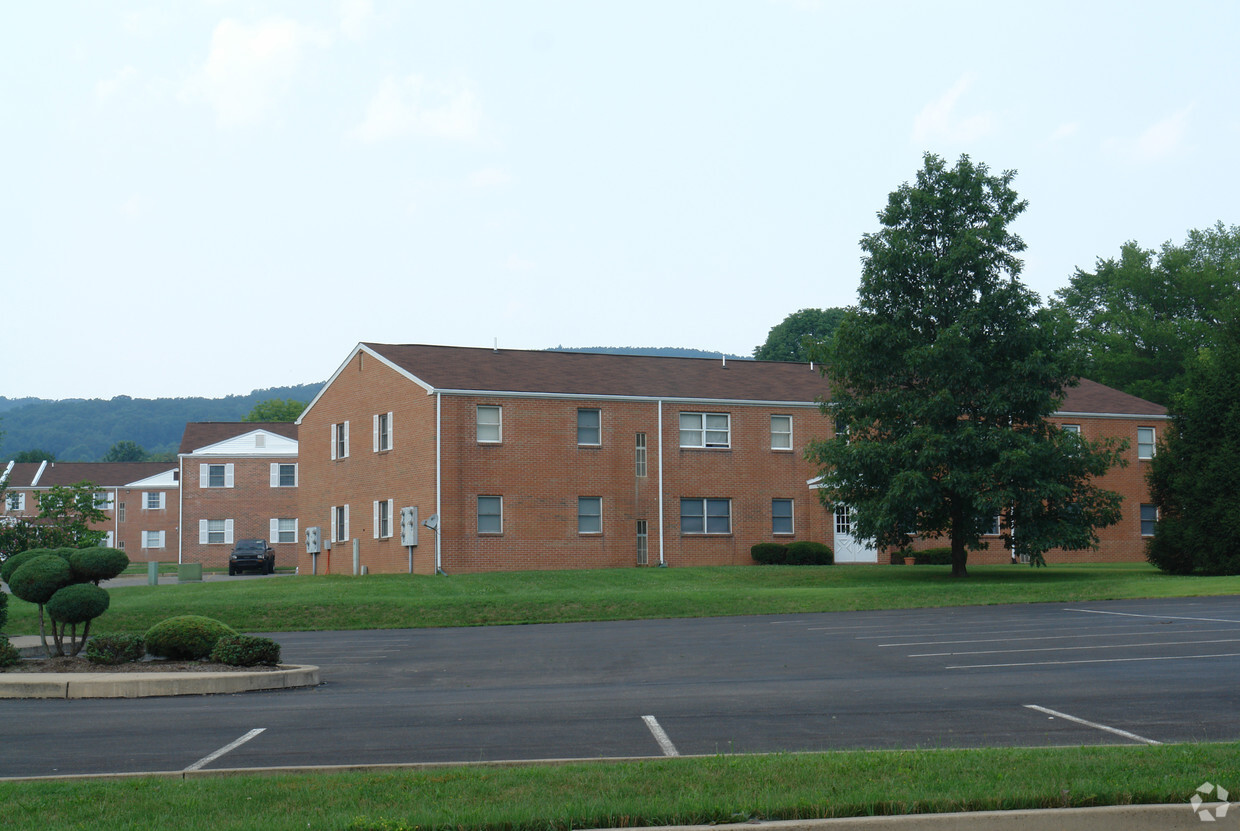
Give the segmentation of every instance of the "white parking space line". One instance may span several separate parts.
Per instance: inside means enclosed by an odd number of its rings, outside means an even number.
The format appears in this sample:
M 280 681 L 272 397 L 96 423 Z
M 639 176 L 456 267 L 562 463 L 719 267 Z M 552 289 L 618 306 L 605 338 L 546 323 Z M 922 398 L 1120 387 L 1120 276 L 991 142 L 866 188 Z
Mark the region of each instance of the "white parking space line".
M 183 772 L 195 771 L 200 769 L 226 754 L 237 748 L 264 732 L 266 728 L 255 728 L 229 744 L 217 750 L 186 768 Z
M 1110 644 L 1064 647 L 1046 647 L 1011 649 L 1001 649 L 909 654 L 909 658 L 951 656 L 1043 652 L 1056 652 L 1090 650 L 1150 647 L 1158 647 L 1176 645 L 1192 645 L 1240 642 L 1239 638 L 1191 641 L 1154 641 L 1138 643 Z
M 1084 609 L 1065 609 L 1065 611 L 1092 614 L 1172 620 L 1184 620 L 1206 622 L 1240 623 L 1240 620 L 1181 616 L 1158 615 Z
M 1078 634 L 1060 634 L 1014 637 L 1001 637 L 969 638 L 953 640 L 931 640 L 879 643 L 874 646 L 881 648 L 959 644 L 1033 641 L 1084 639 L 1119 637 L 1131 637 L 1135 634 L 1151 631 L 1149 626 L 1134 626 L 1131 631 L 1116 631 L 1079 633 L 1079 627 L 1068 630 Z M 1167 631 L 1178 635 L 1226 632 L 1236 632 L 1234 626 L 1225 628 L 1199 629 L 1176 629 Z
M 680 755 L 668 736 L 659 724 L 653 715 L 645 715 L 642 718 L 645 723 L 662 750 L 665 756 L 671 757 L 675 757 Z
M 1240 657 L 1240 653 L 1218 653 L 1214 654 L 1169 656 L 1070 660 L 1064 661 L 1018 662 L 987 664 L 946 666 L 945 669 L 1011 668 L 1010 667 L 1062 665 L 1155 661 L 1176 660 L 1209 659 L 1231 657 Z
M 1163 743 L 1134 733 L 1083 719 L 1036 705 L 1023 705 L 1027 708 L 1058 718 L 1064 719 L 1126 738 L 1151 745 L 1159 745 Z

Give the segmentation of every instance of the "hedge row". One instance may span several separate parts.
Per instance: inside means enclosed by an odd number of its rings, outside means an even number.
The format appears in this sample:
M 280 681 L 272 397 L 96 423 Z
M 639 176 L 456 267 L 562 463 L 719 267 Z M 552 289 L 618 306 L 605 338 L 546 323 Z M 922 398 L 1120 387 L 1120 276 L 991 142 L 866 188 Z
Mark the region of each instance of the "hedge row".
M 769 565 L 831 565 L 835 562 L 832 549 L 823 543 L 812 541 L 798 541 L 787 544 L 777 543 L 758 543 L 751 548 L 751 556 L 757 563 Z

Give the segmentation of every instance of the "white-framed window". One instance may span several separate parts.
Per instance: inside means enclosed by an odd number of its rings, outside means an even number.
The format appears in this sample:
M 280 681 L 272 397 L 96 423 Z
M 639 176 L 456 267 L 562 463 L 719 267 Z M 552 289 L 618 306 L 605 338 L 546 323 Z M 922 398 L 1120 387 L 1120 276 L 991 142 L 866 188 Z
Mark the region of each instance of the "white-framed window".
M 577 445 L 601 445 L 601 409 L 577 409 Z
M 1081 428 L 1079 424 L 1064 424 L 1059 428 L 1066 433 L 1072 433 L 1077 435 L 1081 435 Z
M 272 543 L 294 543 L 298 541 L 298 520 L 294 518 L 271 518 L 269 528 L 269 538 Z
M 333 506 L 330 510 L 330 527 L 331 539 L 336 542 L 343 542 L 349 539 L 349 505 L 342 505 L 340 506 Z
M 771 450 L 792 450 L 792 417 L 788 415 L 772 415 L 770 419 L 771 443 Z
M 94 494 L 94 505 L 97 509 L 105 511 L 111 510 L 113 506 L 113 500 L 114 494 L 111 492 L 98 492 Z
M 645 432 L 638 432 L 635 436 L 635 473 L 637 477 L 647 477 L 647 436 Z
M 772 531 L 773 535 L 792 535 L 794 531 L 794 503 L 793 499 L 773 498 L 771 503 Z
M 648 526 L 647 520 L 636 520 L 637 565 L 647 565 L 649 553 Z
M 1156 440 L 1155 428 L 1151 427 L 1137 427 L 1137 443 L 1138 459 L 1143 460 L 1152 459 L 1155 453 L 1155 438 Z
M 602 533 L 602 497 L 578 497 L 578 534 L 585 534 L 596 535 Z
M 714 498 L 681 498 L 681 534 L 731 534 L 731 500 Z
M 502 439 L 502 407 L 495 405 L 478 405 L 476 411 L 477 443 L 500 443 Z
M 142 531 L 142 549 L 163 549 L 165 546 L 165 531 Z
M 234 467 L 233 463 L 211 464 L 200 464 L 200 488 L 234 488 Z
M 384 452 L 392 449 L 392 433 L 393 413 L 390 411 L 385 413 L 381 413 L 373 415 L 372 448 L 374 452 Z
M 144 510 L 161 510 L 165 508 L 165 492 L 160 491 L 158 492 L 143 492 L 143 506 Z
M 679 416 L 679 424 L 680 446 L 690 448 L 730 448 L 730 414 L 724 413 L 681 412 Z
M 270 487 L 275 488 L 296 488 L 298 483 L 297 479 L 298 469 L 297 463 L 270 463 Z
M 332 460 L 343 459 L 349 457 L 349 421 L 346 420 L 341 422 L 330 425 L 330 451 Z
M 199 544 L 233 544 L 234 519 L 201 519 L 199 523 Z
M 479 534 L 501 534 L 503 529 L 503 504 L 502 496 L 479 496 L 477 506 L 477 525 Z
M 393 512 L 394 500 L 379 500 L 372 503 L 373 535 L 375 539 L 383 539 L 393 536 Z
M 9 511 L 24 511 L 26 502 L 25 498 L 26 496 L 25 492 L 11 492 L 6 495 L 6 506 Z
M 1158 513 L 1157 506 L 1153 504 L 1140 504 L 1140 532 L 1142 537 L 1151 537 L 1155 535 L 1155 528 L 1158 517 Z

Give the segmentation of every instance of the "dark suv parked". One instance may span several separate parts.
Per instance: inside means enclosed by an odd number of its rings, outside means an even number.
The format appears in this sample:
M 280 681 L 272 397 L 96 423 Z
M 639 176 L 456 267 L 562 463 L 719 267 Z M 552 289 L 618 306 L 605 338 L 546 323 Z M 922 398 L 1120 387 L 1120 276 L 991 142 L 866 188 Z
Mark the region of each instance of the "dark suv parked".
M 275 556 L 274 551 L 264 539 L 242 539 L 237 541 L 229 557 L 228 575 L 232 576 L 242 571 L 254 570 L 261 574 L 273 574 L 275 567 Z

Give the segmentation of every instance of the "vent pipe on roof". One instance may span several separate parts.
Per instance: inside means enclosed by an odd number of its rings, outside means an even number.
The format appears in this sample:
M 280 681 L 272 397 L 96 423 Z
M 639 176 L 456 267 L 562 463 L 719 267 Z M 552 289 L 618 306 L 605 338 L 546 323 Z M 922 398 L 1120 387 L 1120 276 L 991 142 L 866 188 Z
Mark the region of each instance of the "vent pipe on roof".
M 722 363 L 722 368 L 726 369 L 727 368 L 726 361 L 726 353 L 721 353 Z
M 498 337 L 494 338 L 493 352 L 497 353 L 498 351 Z

